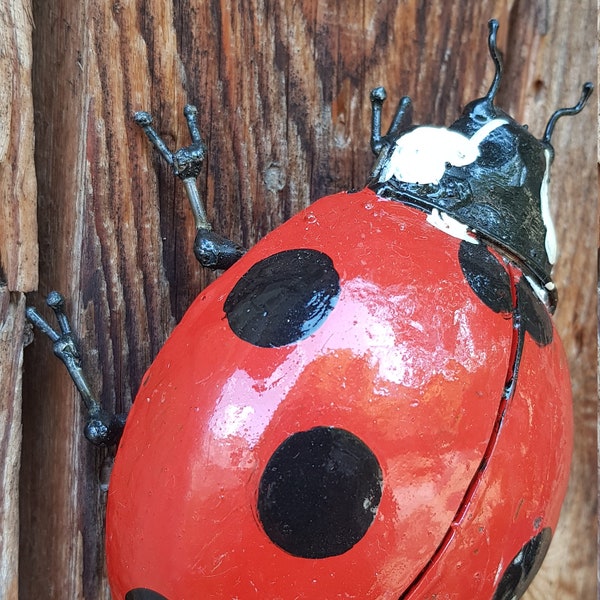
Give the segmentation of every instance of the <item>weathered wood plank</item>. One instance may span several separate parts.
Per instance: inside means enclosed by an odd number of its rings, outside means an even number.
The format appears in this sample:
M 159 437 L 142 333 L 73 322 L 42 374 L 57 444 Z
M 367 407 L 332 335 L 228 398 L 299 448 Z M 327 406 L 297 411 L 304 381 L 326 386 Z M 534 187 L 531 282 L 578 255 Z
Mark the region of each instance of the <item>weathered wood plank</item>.
M 11 291 L 30 291 L 36 288 L 38 259 L 36 217 L 36 184 L 34 164 L 33 106 L 31 92 L 32 47 L 31 43 L 32 17 L 30 0 L 21 0 L 10 2 L 5 0 L 0 6 L 0 75 L 2 83 L 0 87 L 0 188 L 2 195 L 0 206 L 0 283 L 6 284 Z
M 186 101 L 200 106 L 200 127 L 209 152 L 199 183 L 216 229 L 248 246 L 319 195 L 363 185 L 371 164 L 369 144 L 369 89 L 385 84 L 392 105 L 403 93 L 414 97 L 414 122 L 451 123 L 466 102 L 486 92 L 494 70 L 487 57 L 487 19 L 500 18 L 500 45 L 507 55 L 507 70 L 498 103 L 540 134 L 551 111 L 576 100 L 581 82 L 595 73 L 593 4 L 589 0 L 566 9 L 551 1 L 547 13 L 536 3 L 491 2 L 464 3 L 315 2 L 279 3 L 253 0 L 242 5 L 227 1 L 95 3 L 85 0 L 36 1 L 35 68 L 37 158 L 40 187 L 40 238 L 44 247 L 40 291 L 61 288 L 68 297 L 94 386 L 106 405 L 128 406 L 146 367 L 193 298 L 211 277 L 197 267 L 191 251 L 193 224 L 180 187 L 130 120 L 133 110 L 148 109 L 156 116 L 156 125 L 172 147 L 189 143 L 181 110 Z M 51 357 L 47 340 L 38 339 L 27 353 L 22 554 L 28 566 L 20 578 L 24 597 L 108 598 L 102 560 L 103 477 L 111 457 L 87 448 L 81 437 L 77 401 L 61 366 Z M 595 320 L 592 247 L 595 239 L 594 147 L 584 132 L 595 131 L 593 109 L 556 127 L 553 186 L 563 260 L 556 274 L 561 291 L 559 323 L 573 367 L 578 438 L 573 479 L 562 528 L 530 598 L 591 598 L 595 588 L 594 485 L 594 441 L 592 437 Z
M 0 392 L 0 481 L 2 486 L 0 496 L 0 581 L 2 585 L 0 589 L 0 597 L 4 600 L 17 600 L 19 596 L 18 586 L 19 512 L 19 475 L 21 440 L 21 376 L 23 356 L 24 322 L 25 296 L 18 292 L 9 293 L 7 286 L 0 286 L 0 380 L 2 384 Z
M 558 123 L 552 140 L 556 153 L 552 174 L 551 190 L 560 254 L 554 275 L 559 291 L 559 304 L 555 318 L 569 359 L 573 390 L 575 442 L 570 483 L 558 528 L 547 558 L 526 599 L 534 600 L 553 598 L 595 598 L 597 593 L 594 579 L 597 557 L 597 501 L 596 438 L 597 434 L 596 331 L 597 225 L 598 221 L 596 155 L 597 89 L 585 113 Z M 556 107 L 573 105 L 578 95 L 578 87 L 583 81 L 594 80 L 597 61 L 596 36 L 597 7 L 590 3 L 583 3 L 574 7 L 560 1 L 548 4 L 548 13 L 535 21 L 539 38 L 533 30 L 534 48 L 538 47 L 534 60 L 524 60 L 527 72 L 524 89 L 533 91 L 527 98 L 522 91 L 520 102 L 525 109 L 525 120 L 533 124 L 543 114 L 549 115 Z
M 36 182 L 33 157 L 33 107 L 31 85 L 32 46 L 31 41 L 32 18 L 30 2 L 26 0 L 0 3 L 0 136 L 0 395 L 0 597 L 4 600 L 16 600 L 18 595 L 19 507 L 19 470 L 21 451 L 21 376 L 23 355 L 25 292 L 36 288 L 37 278 Z

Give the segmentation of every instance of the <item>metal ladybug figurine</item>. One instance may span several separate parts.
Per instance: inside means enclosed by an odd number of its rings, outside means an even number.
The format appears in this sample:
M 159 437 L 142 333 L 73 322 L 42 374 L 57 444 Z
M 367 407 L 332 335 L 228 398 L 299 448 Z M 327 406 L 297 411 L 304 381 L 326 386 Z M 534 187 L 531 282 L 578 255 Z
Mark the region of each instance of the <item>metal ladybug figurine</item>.
M 109 488 L 106 531 L 108 573 L 114 600 L 353 598 L 403 600 L 439 598 L 508 600 L 521 597 L 540 566 L 552 538 L 567 484 L 572 443 L 571 392 L 565 355 L 551 318 L 558 297 L 550 276 L 557 249 L 548 206 L 548 174 L 553 155 L 551 136 L 558 117 L 579 113 L 593 89 L 587 83 L 577 105 L 554 112 L 540 140 L 493 104 L 503 71 L 496 45 L 497 21 L 489 21 L 489 49 L 497 71 L 487 95 L 469 104 L 450 128 L 408 125 L 409 98 L 402 98 L 387 135 L 380 134 L 384 88 L 372 91 L 372 147 L 378 159 L 366 188 L 322 198 L 278 228 L 248 251 L 211 231 L 195 183 L 205 152 L 191 105 L 185 111 L 193 144 L 172 154 L 154 130 L 148 113 L 137 113 L 135 119 L 184 183 L 196 218 L 195 254 L 204 266 L 227 270 L 194 301 L 146 374 L 122 433 Z M 27 315 L 55 341 L 55 351 L 71 372 L 91 414 L 85 434 L 96 443 L 116 443 L 125 418 L 104 413 L 88 389 L 60 295 L 49 296 L 61 330 L 57 333 L 30 307 Z

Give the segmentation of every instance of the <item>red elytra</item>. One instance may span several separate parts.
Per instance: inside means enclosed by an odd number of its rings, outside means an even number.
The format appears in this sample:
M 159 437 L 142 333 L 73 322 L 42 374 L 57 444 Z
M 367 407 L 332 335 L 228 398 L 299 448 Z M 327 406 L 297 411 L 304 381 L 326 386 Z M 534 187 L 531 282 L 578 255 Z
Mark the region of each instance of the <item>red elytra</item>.
M 532 557 L 531 569 L 509 595 L 495 595 L 508 566 L 532 537 L 540 537 L 546 548 L 557 522 L 567 486 L 573 437 L 570 381 L 564 351 L 555 330 L 553 344 L 540 347 L 526 334 L 515 393 L 509 403 L 489 460 L 475 491 L 460 517 L 453 523 L 446 545 L 432 563 L 422 580 L 417 582 L 405 598 L 415 600 L 419 598 L 510 598 L 523 593 L 540 566 L 545 552 Z M 490 564 L 497 564 L 496 570 L 489 576 Z
M 461 244 L 471 245 L 431 226 L 425 212 L 365 191 L 324 197 L 268 235 L 196 299 L 148 371 L 129 416 L 111 477 L 107 515 L 107 562 L 114 600 L 218 598 L 354 598 L 367 599 L 491 597 L 498 590 L 504 573 L 523 546 L 542 531 L 554 531 L 566 487 L 572 439 L 569 380 L 563 350 L 554 331 L 552 342 L 540 347 L 509 311 L 494 311 L 475 294 L 458 259 Z M 373 521 L 344 552 L 316 559 L 293 555 L 272 541 L 257 508 L 261 480 L 275 451 L 291 436 L 321 427 L 350 431 L 374 454 L 381 469 L 381 495 L 372 511 Z M 308 337 L 277 347 L 260 347 L 240 338 L 230 327 L 223 305 L 240 278 L 263 259 L 293 248 L 317 250 L 330 258 L 339 277 L 339 298 L 326 317 Z M 514 303 L 521 271 L 489 251 L 510 282 L 510 294 Z

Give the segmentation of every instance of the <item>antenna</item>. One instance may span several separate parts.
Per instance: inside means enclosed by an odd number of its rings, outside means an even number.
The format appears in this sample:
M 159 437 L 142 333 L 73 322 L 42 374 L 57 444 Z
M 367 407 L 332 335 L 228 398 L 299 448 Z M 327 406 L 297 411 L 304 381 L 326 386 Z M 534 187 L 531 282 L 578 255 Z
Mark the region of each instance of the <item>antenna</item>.
M 556 123 L 558 119 L 564 116 L 570 116 L 578 114 L 583 109 L 593 90 L 593 84 L 590 82 L 586 82 L 582 87 L 582 93 L 578 102 L 575 106 L 568 108 L 562 108 L 555 111 L 550 118 L 547 124 L 544 135 L 542 139 L 544 143 L 550 144 L 551 137 Z
M 386 92 L 383 87 L 379 87 L 372 90 L 370 95 L 372 108 L 371 146 L 373 153 L 377 156 L 384 146 L 389 147 L 399 135 L 402 129 L 405 124 L 405 120 L 409 120 L 408 113 L 411 103 L 410 97 L 402 97 L 397 108 L 392 122 L 386 135 L 381 136 L 381 119 L 382 107 L 386 97 Z
M 492 104 L 498 91 L 503 71 L 502 61 L 497 46 L 497 33 L 499 26 L 497 19 L 493 19 L 488 22 L 489 30 L 488 45 L 490 54 L 495 66 L 495 73 L 493 81 L 485 97 L 491 105 Z

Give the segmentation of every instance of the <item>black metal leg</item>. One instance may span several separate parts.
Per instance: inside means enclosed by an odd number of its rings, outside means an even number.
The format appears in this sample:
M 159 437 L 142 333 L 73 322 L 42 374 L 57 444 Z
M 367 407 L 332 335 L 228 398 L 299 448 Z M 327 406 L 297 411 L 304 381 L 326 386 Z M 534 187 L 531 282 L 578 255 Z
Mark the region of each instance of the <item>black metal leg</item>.
M 104 446 L 109 446 L 117 443 L 121 436 L 126 418 L 124 414 L 114 414 L 105 410 L 95 398 L 91 391 L 81 365 L 80 354 L 68 319 L 64 311 L 65 304 L 63 296 L 54 290 L 47 297 L 46 302 L 54 311 L 59 327 L 59 331 L 54 330 L 42 316 L 32 307 L 27 307 L 26 314 L 28 320 L 50 338 L 53 343 L 54 354 L 64 363 L 82 398 L 88 415 L 88 420 L 84 430 L 85 437 L 95 445 Z
M 183 181 L 193 214 L 197 231 L 194 246 L 194 253 L 199 262 L 205 267 L 213 269 L 226 269 L 233 264 L 245 253 L 245 249 L 231 240 L 213 232 L 212 227 L 207 217 L 205 208 L 200 196 L 196 181 L 205 155 L 205 148 L 197 124 L 197 108 L 192 105 L 186 105 L 184 113 L 192 141 L 192 145 L 179 149 L 173 153 L 169 150 L 164 142 L 152 127 L 152 117 L 146 112 L 137 112 L 134 116 L 136 123 L 142 127 L 147 136 L 173 170 L 174 174 Z

